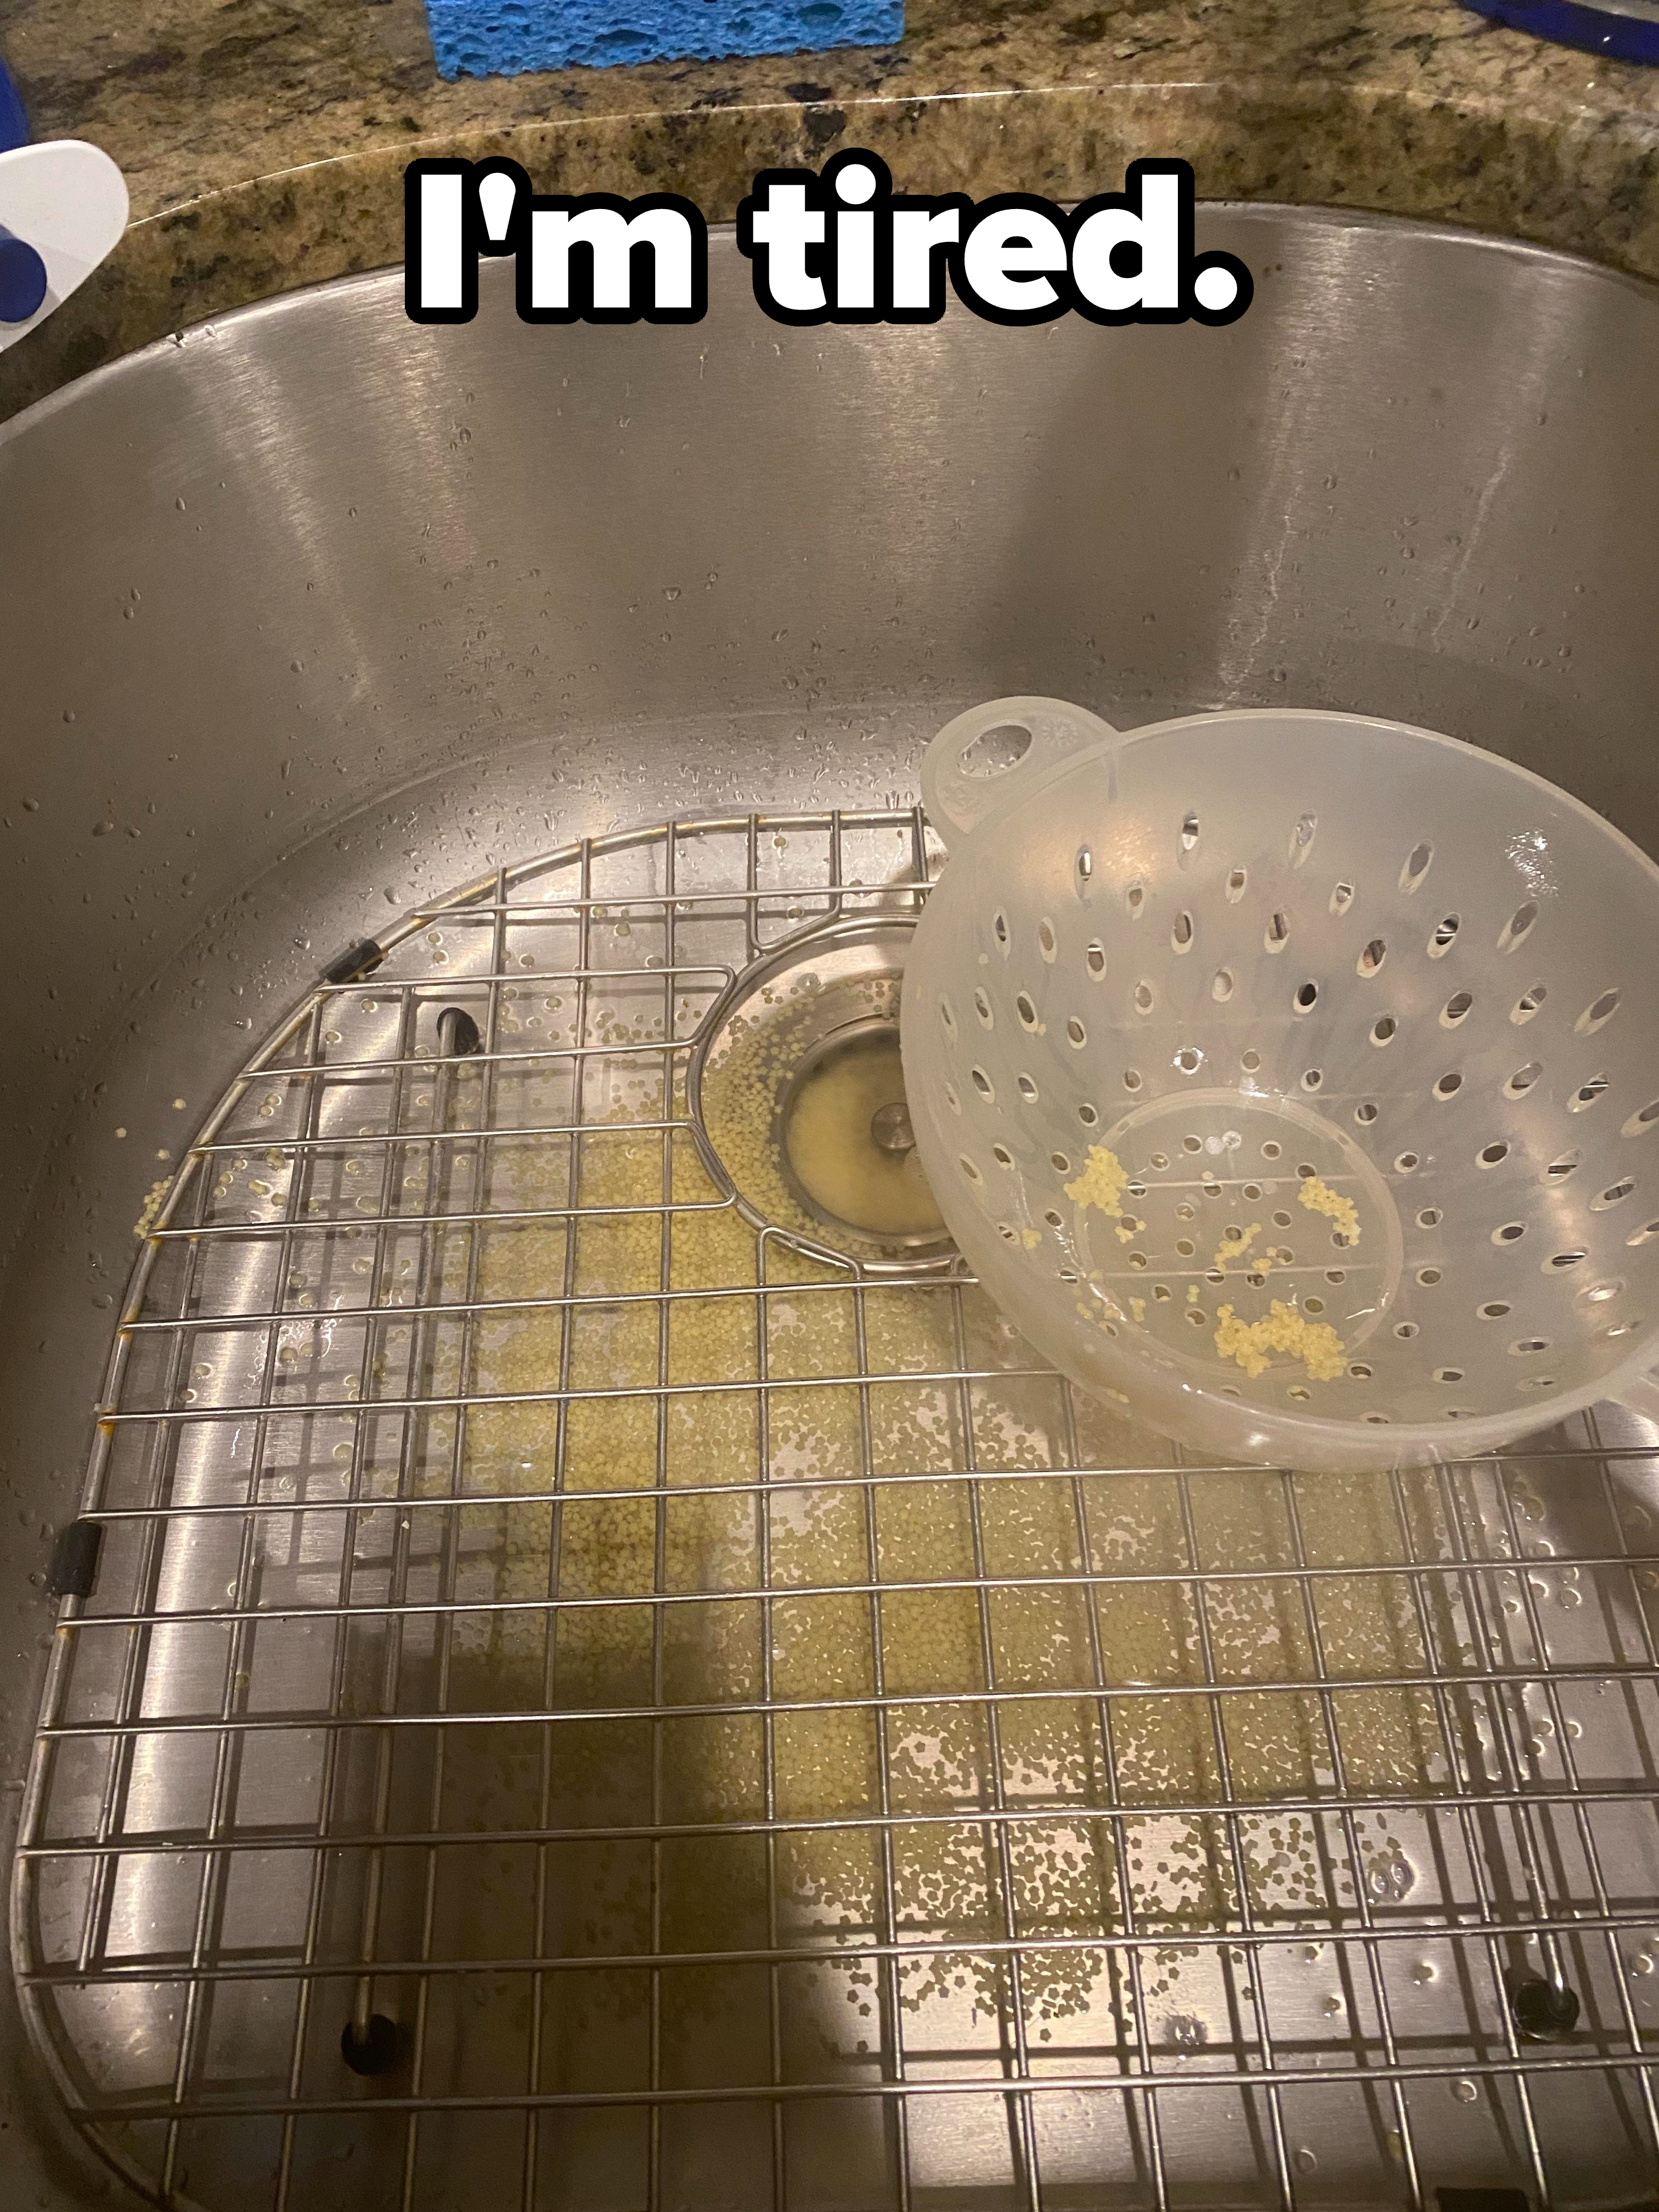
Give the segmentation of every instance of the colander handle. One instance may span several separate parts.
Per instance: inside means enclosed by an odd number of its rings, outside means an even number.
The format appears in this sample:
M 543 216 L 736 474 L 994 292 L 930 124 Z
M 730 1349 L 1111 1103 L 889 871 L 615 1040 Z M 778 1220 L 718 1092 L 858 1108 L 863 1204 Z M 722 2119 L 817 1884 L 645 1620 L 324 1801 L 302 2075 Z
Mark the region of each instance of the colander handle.
M 921 762 L 921 783 L 926 813 L 939 831 L 965 836 L 980 822 L 1024 793 L 1060 763 L 1079 752 L 1115 744 L 1120 733 L 1089 711 L 1061 700 L 1036 696 L 1012 696 L 986 702 L 956 717 L 933 739 Z M 982 742 L 1006 730 L 1010 735 L 1006 748 Z M 967 764 L 977 746 L 980 756 L 972 767 Z M 1019 735 L 1029 740 L 1021 750 L 1017 744 Z

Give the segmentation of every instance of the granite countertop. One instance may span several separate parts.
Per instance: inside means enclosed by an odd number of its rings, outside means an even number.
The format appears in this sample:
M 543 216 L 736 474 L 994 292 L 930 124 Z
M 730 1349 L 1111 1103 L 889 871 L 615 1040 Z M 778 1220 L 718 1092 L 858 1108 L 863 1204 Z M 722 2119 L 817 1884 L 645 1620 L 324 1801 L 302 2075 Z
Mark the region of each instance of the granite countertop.
M 0 43 L 40 137 L 78 135 L 100 143 L 123 166 L 132 196 L 132 225 L 112 258 L 58 313 L 0 358 L 0 417 L 100 362 L 251 300 L 402 258 L 402 168 L 415 154 L 512 154 L 543 191 L 681 189 L 714 220 L 729 218 L 756 170 L 861 143 L 885 157 L 901 188 L 988 191 L 1020 186 L 1062 198 L 1121 186 L 1125 162 L 1140 155 L 1181 154 L 1194 162 L 1200 194 L 1336 204 L 1464 223 L 1582 252 L 1629 271 L 1659 277 L 1659 72 L 1548 46 L 1493 26 L 1449 0 L 912 0 L 901 46 L 704 64 L 667 64 L 442 83 L 433 64 L 418 0 L 0 0 Z

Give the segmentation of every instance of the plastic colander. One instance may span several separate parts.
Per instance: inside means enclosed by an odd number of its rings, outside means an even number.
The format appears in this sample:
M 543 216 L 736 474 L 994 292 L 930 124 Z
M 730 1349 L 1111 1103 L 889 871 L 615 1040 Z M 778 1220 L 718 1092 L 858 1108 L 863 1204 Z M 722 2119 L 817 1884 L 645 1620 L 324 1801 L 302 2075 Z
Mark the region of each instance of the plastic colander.
M 1659 1419 L 1659 868 L 1587 807 L 1536 776 L 1455 739 L 1378 720 L 1315 712 L 1222 711 L 1124 733 L 1058 700 L 1013 697 L 962 714 L 933 742 L 921 770 L 925 805 L 951 855 L 915 932 L 902 985 L 902 1063 L 915 1140 L 949 1229 L 988 1291 L 1034 1346 L 1086 1389 L 1118 1396 L 1165 1433 L 1214 1454 L 1340 1469 L 1467 1456 L 1611 1396 Z

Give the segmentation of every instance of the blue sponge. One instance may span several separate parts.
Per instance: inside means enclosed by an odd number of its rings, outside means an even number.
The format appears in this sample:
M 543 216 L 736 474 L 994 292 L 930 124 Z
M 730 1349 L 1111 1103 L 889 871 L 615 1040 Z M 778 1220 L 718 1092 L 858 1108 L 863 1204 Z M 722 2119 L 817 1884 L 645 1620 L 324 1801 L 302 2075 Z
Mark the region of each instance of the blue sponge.
M 427 0 L 430 33 L 439 70 L 445 78 L 551 70 L 574 64 L 605 66 L 659 59 L 702 60 L 896 43 L 903 34 L 903 0 Z

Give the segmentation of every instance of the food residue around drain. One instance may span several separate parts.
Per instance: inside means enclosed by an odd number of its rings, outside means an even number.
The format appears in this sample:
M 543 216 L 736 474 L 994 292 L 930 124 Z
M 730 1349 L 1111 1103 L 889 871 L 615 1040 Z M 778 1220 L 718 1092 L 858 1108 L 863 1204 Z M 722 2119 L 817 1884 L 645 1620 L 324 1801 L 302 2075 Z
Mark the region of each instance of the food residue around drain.
M 1360 1240 L 1360 1230 L 1357 1206 L 1352 1199 L 1331 1188 L 1318 1175 L 1303 1179 L 1298 1190 L 1299 1201 L 1304 1207 L 1328 1217 L 1347 1245 L 1357 1245 Z
M 896 1035 L 897 978 L 880 976 L 827 985 L 811 975 L 763 992 L 754 1012 L 736 1013 L 703 1079 L 702 1109 L 707 1134 L 740 1194 L 769 1220 L 796 1234 L 865 1254 L 891 1249 L 894 1240 L 943 1234 L 943 1222 L 916 1154 L 887 1152 L 874 1141 L 870 1125 L 875 1112 L 903 1098 Z M 854 1023 L 865 1025 L 862 1037 L 837 1050 L 822 1051 L 830 1032 Z M 890 1024 L 892 1036 L 869 1034 L 872 1024 Z M 816 1067 L 805 1064 L 814 1049 L 823 1053 Z
M 1229 1304 L 1218 1307 L 1214 1343 L 1220 1358 L 1236 1361 L 1246 1376 L 1255 1380 L 1270 1366 L 1273 1354 L 1287 1354 L 1303 1363 L 1310 1380 L 1336 1380 L 1346 1370 L 1346 1346 L 1328 1323 L 1312 1321 L 1291 1305 L 1275 1298 L 1267 1315 L 1249 1324 L 1242 1321 Z
M 832 1051 L 803 1078 L 788 1109 L 784 1137 L 790 1169 L 810 1201 L 832 1218 L 878 1237 L 904 1237 L 943 1231 L 943 1220 L 915 1150 L 885 1152 L 872 1137 L 872 1120 L 883 1108 L 904 1100 L 897 1035 L 860 1036 Z

